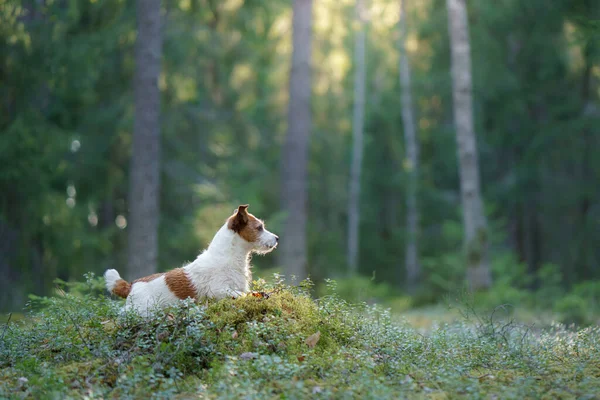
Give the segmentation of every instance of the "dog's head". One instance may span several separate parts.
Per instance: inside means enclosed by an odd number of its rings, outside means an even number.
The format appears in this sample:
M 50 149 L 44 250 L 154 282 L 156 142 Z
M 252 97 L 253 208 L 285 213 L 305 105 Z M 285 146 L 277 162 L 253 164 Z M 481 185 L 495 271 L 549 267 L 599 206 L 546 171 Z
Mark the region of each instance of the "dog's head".
M 273 250 L 277 246 L 279 237 L 265 229 L 264 222 L 247 212 L 248 205 L 240 205 L 229 218 L 227 222 L 227 227 L 237 234 L 247 242 L 251 244 L 254 252 L 261 253 L 267 253 Z

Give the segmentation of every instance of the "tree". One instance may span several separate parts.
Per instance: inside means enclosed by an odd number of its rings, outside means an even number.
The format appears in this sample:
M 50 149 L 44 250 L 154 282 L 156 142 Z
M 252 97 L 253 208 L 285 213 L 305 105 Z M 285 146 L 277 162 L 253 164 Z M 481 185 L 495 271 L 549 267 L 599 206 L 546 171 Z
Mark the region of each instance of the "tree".
M 290 77 L 289 82 L 288 129 L 283 149 L 282 160 L 282 208 L 286 214 L 281 244 L 280 255 L 282 263 L 286 269 L 288 276 L 293 275 L 300 279 L 306 278 L 307 272 L 306 225 L 308 215 L 307 210 L 308 193 L 307 188 L 308 152 L 309 139 L 311 127 L 311 62 L 312 40 L 312 0 L 295 0 L 293 4 L 293 45 Z
M 160 94 L 158 86 L 158 80 L 161 68 L 161 0 L 138 0 L 136 4 L 138 32 L 135 49 L 135 60 L 136 64 L 134 82 L 135 110 L 130 176 L 129 197 L 128 274 L 130 278 L 151 274 L 157 271 L 158 243 L 160 173 L 160 128 L 159 124 L 160 102 Z
M 363 151 L 363 147 L 365 103 L 365 77 L 366 73 L 365 54 L 365 48 L 364 7 L 363 0 L 356 0 L 356 16 L 359 28 L 356 33 L 354 50 L 355 54 L 354 94 L 353 117 L 353 144 L 351 164 L 349 196 L 348 201 L 348 235 L 347 260 L 351 274 L 356 274 L 358 267 L 360 210 L 361 178 Z
M 488 288 L 492 283 L 488 257 L 488 231 L 480 189 L 480 183 L 476 136 L 474 130 L 472 98 L 472 83 L 470 45 L 466 0 L 446 0 L 448 16 L 448 24 L 450 40 L 453 90 L 454 115 L 458 152 L 461 198 L 464 228 L 464 243 L 466 254 L 468 271 L 467 276 L 471 289 L 475 290 Z
M 406 283 L 408 290 L 413 290 L 420 274 L 420 268 L 418 256 L 417 234 L 419 217 L 417 203 L 417 185 L 419 162 L 419 148 L 416 133 L 412 95 L 410 66 L 406 50 L 407 31 L 406 20 L 406 6 L 407 0 L 401 0 L 399 25 L 400 35 L 400 78 L 402 113 L 405 147 L 405 163 L 407 172 L 406 209 L 406 251 L 405 255 Z

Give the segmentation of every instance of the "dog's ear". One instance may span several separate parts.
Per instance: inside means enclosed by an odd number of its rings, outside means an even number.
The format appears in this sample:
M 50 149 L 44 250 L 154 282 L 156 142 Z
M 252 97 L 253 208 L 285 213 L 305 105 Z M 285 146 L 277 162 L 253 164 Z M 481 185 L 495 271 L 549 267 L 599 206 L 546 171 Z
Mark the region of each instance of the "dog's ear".
M 248 217 L 248 215 L 247 210 L 249 206 L 248 204 L 245 205 L 240 205 L 237 210 L 237 213 L 242 215 L 245 216 L 246 219 L 245 219 L 247 223 Z
M 240 205 L 235 212 L 235 214 L 230 217 L 228 225 L 229 229 L 231 229 L 235 232 L 240 232 L 247 224 L 249 220 L 248 212 L 247 211 L 248 205 Z

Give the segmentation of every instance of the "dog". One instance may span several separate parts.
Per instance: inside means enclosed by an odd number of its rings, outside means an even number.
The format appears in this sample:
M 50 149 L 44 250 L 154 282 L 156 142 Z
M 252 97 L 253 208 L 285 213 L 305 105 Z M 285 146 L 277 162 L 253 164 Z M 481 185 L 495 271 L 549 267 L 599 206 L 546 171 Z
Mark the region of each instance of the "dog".
M 238 297 L 249 292 L 249 283 L 251 279 L 250 261 L 252 253 L 265 254 L 274 250 L 277 246 L 279 237 L 265 229 L 264 222 L 248 212 L 248 205 L 240 205 L 217 232 L 210 244 L 194 261 L 180 268 L 148 276 L 129 282 L 123 280 L 115 269 L 108 269 L 104 275 L 107 290 L 113 294 L 126 299 L 125 311 L 133 309 L 142 314 L 146 314 L 150 309 L 167 307 L 187 298 L 198 299 L 209 298 L 220 299 L 228 297 Z

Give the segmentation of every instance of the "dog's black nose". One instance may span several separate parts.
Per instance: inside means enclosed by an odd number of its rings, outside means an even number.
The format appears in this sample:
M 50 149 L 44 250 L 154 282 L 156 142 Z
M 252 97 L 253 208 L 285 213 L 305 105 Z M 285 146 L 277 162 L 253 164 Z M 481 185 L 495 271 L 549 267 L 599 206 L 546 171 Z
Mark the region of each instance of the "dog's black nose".
M 279 241 L 279 237 L 276 235 L 275 234 L 275 238 L 277 242 Z

